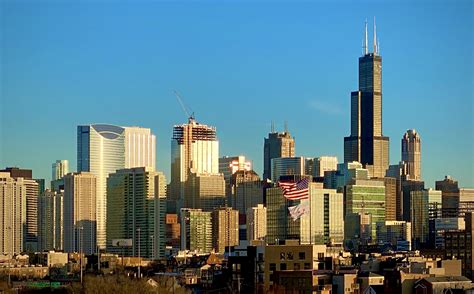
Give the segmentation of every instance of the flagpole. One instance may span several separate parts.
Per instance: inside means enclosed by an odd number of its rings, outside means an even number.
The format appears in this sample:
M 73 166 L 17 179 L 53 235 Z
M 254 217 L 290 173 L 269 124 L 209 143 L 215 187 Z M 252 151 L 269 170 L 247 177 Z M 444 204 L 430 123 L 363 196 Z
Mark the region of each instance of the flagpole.
M 314 244 L 313 243 L 312 236 L 312 215 L 313 217 L 312 211 L 311 190 L 311 182 L 309 182 L 308 185 L 308 194 L 310 210 L 310 226 L 309 230 L 310 238 L 310 245 Z

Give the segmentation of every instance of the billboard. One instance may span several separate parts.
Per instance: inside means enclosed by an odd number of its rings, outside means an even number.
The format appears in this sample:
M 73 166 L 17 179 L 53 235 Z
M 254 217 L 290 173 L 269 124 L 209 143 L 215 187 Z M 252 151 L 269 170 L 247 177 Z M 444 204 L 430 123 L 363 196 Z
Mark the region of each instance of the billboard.
M 112 242 L 112 246 L 115 247 L 131 247 L 132 245 L 132 239 L 113 239 Z

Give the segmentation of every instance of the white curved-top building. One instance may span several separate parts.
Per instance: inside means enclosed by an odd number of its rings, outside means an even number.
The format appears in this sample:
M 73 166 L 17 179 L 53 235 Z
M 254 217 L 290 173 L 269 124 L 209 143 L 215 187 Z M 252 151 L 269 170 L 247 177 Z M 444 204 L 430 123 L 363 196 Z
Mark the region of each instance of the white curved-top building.
M 77 172 L 86 171 L 91 173 L 97 177 L 97 245 L 101 248 L 105 248 L 106 242 L 106 185 L 108 175 L 119 169 L 139 167 L 148 167 L 155 171 L 156 165 L 156 137 L 151 132 L 150 128 L 132 127 L 123 127 L 105 124 L 94 124 L 90 125 L 82 125 L 77 127 Z

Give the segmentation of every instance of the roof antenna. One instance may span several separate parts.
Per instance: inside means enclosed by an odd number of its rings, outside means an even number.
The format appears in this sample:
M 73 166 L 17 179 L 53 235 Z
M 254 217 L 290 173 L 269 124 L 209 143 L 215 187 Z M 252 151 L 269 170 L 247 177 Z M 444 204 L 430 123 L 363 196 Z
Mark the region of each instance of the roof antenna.
M 286 120 L 285 119 L 284 126 L 284 132 L 287 133 L 288 133 L 288 124 Z
M 376 20 L 374 15 L 374 26 L 373 39 L 374 55 L 378 55 L 378 47 L 377 43 L 376 28 Z
M 275 133 L 274 122 L 272 119 L 271 124 L 271 133 Z
M 363 47 L 364 55 L 367 55 L 368 53 L 368 27 L 367 18 L 365 21 L 365 38 Z

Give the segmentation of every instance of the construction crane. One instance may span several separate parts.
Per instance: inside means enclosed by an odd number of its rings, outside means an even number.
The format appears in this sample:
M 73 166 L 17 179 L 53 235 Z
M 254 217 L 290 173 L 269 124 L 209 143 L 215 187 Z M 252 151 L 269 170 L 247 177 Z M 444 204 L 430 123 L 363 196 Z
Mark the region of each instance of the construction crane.
M 190 114 L 183 102 L 181 97 L 179 93 L 175 90 L 174 89 L 174 93 L 183 111 L 187 116 L 189 120 L 193 120 L 195 119 L 194 114 L 194 112 L 193 112 Z

